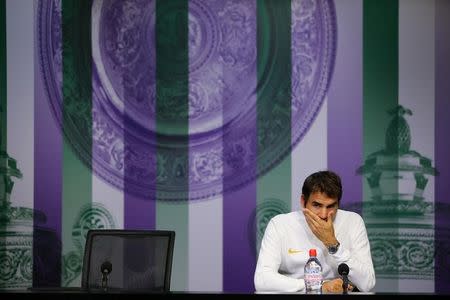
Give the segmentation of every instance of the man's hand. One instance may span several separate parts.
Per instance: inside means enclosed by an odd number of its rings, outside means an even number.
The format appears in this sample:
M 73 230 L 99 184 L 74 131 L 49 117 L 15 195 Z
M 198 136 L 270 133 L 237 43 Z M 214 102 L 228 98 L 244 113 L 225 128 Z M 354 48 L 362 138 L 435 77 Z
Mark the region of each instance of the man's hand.
M 330 280 L 323 283 L 322 288 L 322 293 L 343 293 L 343 287 L 342 289 L 343 280 L 340 278 L 335 278 L 337 279 Z M 352 291 L 354 287 L 350 284 L 348 284 L 348 291 Z
M 311 230 L 318 239 L 323 242 L 325 246 L 335 245 L 338 242 L 335 236 L 333 222 L 333 212 L 329 213 L 326 221 L 321 219 L 321 218 L 305 207 L 303 210 L 305 217 L 306 221 L 308 224 Z

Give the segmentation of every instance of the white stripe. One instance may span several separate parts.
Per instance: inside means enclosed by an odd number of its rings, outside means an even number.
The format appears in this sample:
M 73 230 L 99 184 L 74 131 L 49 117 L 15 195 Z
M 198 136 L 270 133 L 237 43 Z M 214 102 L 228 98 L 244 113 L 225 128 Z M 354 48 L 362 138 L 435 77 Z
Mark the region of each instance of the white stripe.
M 293 211 L 300 209 L 300 202 L 301 190 L 303 183 L 307 176 L 316 171 L 327 169 L 327 106 L 328 98 L 325 98 L 319 113 L 308 131 L 298 145 L 293 149 L 291 158 L 292 164 L 292 197 L 291 202 Z
M 94 173 L 92 175 L 92 202 L 101 204 L 111 215 L 114 221 L 114 228 L 124 228 L 124 193 L 123 189 L 120 189 L 111 185 Z M 101 76 L 106 77 L 103 65 L 101 61 L 99 46 L 100 41 L 99 34 L 99 24 L 101 9 L 103 6 L 103 1 L 94 1 L 92 9 L 92 23 L 91 28 L 92 32 L 93 64 Z M 95 149 L 99 149 L 103 148 L 95 145 L 96 140 L 94 138 L 92 148 L 92 153 L 93 159 L 92 164 L 93 170 L 97 167 L 95 163 L 96 159 L 95 155 L 96 155 Z M 123 94 L 119 95 L 114 94 L 112 96 L 117 103 L 116 98 L 121 97 L 123 100 Z M 118 137 L 123 143 L 123 130 L 119 132 L 122 136 Z M 96 101 L 94 92 L 92 95 L 92 101 Z M 111 87 L 108 91 L 115 91 Z M 123 88 L 118 90 L 123 91 Z M 98 159 L 100 162 L 102 159 Z
M 435 74 L 434 63 L 435 40 L 434 27 L 435 1 L 409 0 L 399 0 L 399 104 L 412 110 L 413 116 L 405 116 L 411 131 L 411 149 L 432 160 L 434 167 L 434 112 L 435 108 L 434 103 L 435 94 L 434 89 Z M 399 280 L 398 292 L 421 293 L 434 292 L 434 280 Z M 425 201 L 434 202 L 434 177 L 430 176 L 429 181 L 424 192 Z M 432 215 L 426 220 L 434 225 L 434 219 Z
M 435 49 L 434 44 L 434 1 L 410 0 L 399 0 L 399 104 L 412 110 L 413 115 L 406 117 L 411 130 L 411 149 L 417 151 L 427 157 L 434 159 L 434 99 L 435 95 L 434 90 L 435 79 L 434 58 L 434 53 Z M 435 188 L 431 186 L 431 191 Z
M 211 199 L 190 201 L 188 209 L 189 216 L 188 233 L 188 266 L 187 291 L 206 291 L 219 292 L 223 290 L 223 265 L 222 267 L 223 259 L 223 196 L 219 195 Z M 199 96 L 194 94 L 200 89 L 206 89 L 205 94 L 209 93 L 208 89 L 212 89 L 216 90 L 218 95 L 223 95 L 223 87 L 219 84 L 221 76 L 225 72 L 222 66 L 222 62 L 217 61 L 214 66 L 217 78 L 210 78 L 210 72 L 199 73 L 196 75 L 189 76 L 189 93 L 194 95 L 188 97 L 189 101 L 195 100 Z M 210 127 L 215 128 L 221 128 L 224 119 L 218 116 L 212 122 L 210 121 L 201 128 L 195 128 L 190 122 L 188 130 L 190 134 L 203 130 L 207 132 Z M 197 158 L 190 154 L 189 159 L 190 178 L 192 178 L 195 168 Z M 189 42 L 189 61 L 193 62 L 193 56 L 196 50 L 193 44 Z M 222 177 L 223 170 L 217 170 L 217 176 Z M 190 32 L 189 36 L 198 36 L 198 33 Z M 196 106 L 190 103 L 189 109 Z M 189 11 L 189 18 L 194 16 Z M 220 157 L 224 156 L 220 153 L 216 153 Z M 195 29 L 189 26 L 189 31 Z M 202 99 L 206 105 L 207 99 Z
M 112 227 L 121 229 L 124 228 L 124 195 L 123 190 L 113 186 L 97 176 L 93 173 L 92 182 L 92 201 L 94 204 L 98 204 L 102 206 L 102 208 L 106 210 L 112 219 L 112 224 L 108 224 Z
M 10 157 L 16 159 L 18 169 L 24 174 L 22 179 L 12 179 L 15 183 L 12 192 L 11 199 L 12 206 L 20 206 L 32 208 L 34 195 L 33 191 L 34 187 L 34 55 L 34 23 L 34 1 L 28 1 L 6 0 L 7 52 L 7 144 L 7 151 Z
M 222 251 L 223 239 L 222 223 L 223 215 L 222 211 L 223 201 L 223 197 L 219 196 L 213 199 L 193 201 L 189 206 L 189 240 L 188 291 L 208 291 L 219 292 L 223 290 L 222 281 L 222 273 L 223 249 Z

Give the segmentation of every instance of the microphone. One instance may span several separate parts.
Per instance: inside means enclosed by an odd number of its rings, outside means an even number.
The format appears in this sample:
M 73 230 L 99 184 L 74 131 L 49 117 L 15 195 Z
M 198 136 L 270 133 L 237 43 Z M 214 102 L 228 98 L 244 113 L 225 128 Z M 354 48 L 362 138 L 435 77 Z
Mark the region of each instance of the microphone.
M 106 261 L 102 263 L 101 268 L 101 272 L 104 273 L 109 274 L 112 270 L 112 266 L 111 262 L 107 261 Z
M 349 268 L 347 264 L 343 263 L 341 263 L 338 267 L 338 272 L 340 276 L 341 274 L 343 281 L 342 287 L 343 289 L 343 294 L 347 294 L 348 286 L 348 279 L 347 275 L 349 274 Z
M 107 290 L 108 278 L 108 276 L 112 270 L 112 266 L 111 262 L 107 261 L 103 262 L 100 268 L 101 269 L 102 277 L 102 287 L 106 293 Z
M 348 275 L 349 271 L 349 268 L 347 264 L 343 263 L 338 266 L 338 272 L 341 276 L 346 275 Z

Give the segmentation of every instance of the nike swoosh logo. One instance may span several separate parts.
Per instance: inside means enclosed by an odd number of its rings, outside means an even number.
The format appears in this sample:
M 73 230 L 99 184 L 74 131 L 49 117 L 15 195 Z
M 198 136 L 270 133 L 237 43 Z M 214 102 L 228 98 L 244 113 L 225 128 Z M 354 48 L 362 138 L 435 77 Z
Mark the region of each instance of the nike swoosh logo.
M 297 250 L 290 248 L 288 250 L 288 254 L 294 254 L 299 253 L 304 251 L 301 250 Z

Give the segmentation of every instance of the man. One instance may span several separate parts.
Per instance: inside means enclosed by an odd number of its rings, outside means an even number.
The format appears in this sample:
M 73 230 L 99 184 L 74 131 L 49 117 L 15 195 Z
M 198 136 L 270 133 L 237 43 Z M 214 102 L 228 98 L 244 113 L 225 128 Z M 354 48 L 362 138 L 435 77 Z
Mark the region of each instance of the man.
M 304 266 L 309 257 L 309 249 L 313 248 L 317 249 L 317 256 L 323 268 L 322 272 L 324 281 L 322 288 L 322 293 L 342 293 L 342 280 L 338 272 L 338 266 L 342 263 L 347 264 L 350 270 L 348 276 L 350 289 L 356 287 L 359 291 L 366 292 L 371 290 L 375 285 L 375 277 L 370 248 L 364 221 L 357 213 L 338 209 L 342 193 L 341 181 L 338 175 L 330 171 L 321 171 L 312 174 L 306 178 L 302 188 L 301 203 L 302 210 L 278 215 L 272 218 L 267 226 L 262 241 L 254 277 L 254 283 L 257 292 L 305 292 L 304 273 Z

